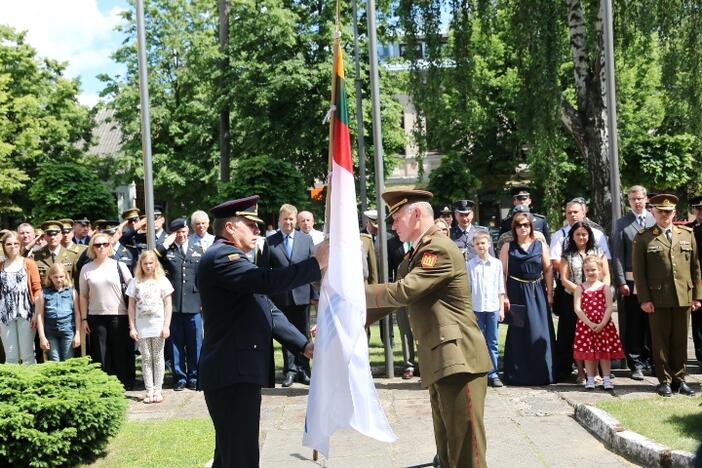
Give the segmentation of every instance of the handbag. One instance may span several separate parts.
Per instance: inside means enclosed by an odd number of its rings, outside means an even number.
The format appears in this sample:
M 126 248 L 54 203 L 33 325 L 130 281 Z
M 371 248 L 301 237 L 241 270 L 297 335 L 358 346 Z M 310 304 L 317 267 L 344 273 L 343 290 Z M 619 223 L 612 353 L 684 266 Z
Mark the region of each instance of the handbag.
M 508 325 L 513 326 L 520 328 L 524 327 L 526 323 L 526 318 L 527 310 L 526 305 L 518 304 L 511 304 L 509 310 L 505 311 L 503 323 Z
M 127 284 L 124 277 L 120 263 L 120 261 L 116 261 L 117 265 L 118 275 L 119 273 L 120 287 L 123 299 L 126 307 L 129 303 L 128 298 L 126 292 L 127 288 Z

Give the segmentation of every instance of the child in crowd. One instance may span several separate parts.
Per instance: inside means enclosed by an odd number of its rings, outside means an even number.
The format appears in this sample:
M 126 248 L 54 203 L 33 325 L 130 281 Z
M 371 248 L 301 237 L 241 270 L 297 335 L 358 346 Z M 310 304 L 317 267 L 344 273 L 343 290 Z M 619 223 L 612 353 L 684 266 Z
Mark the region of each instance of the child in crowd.
M 574 308 L 578 318 L 576 325 L 573 353 L 574 359 L 584 360 L 587 374 L 585 389 L 595 389 L 594 379 L 599 361 L 604 378 L 603 385 L 605 390 L 613 390 L 614 386 L 610 378 L 611 359 L 624 359 L 623 348 L 614 324 L 611 320 L 612 308 L 612 293 L 610 287 L 600 280 L 602 272 L 600 260 L 597 256 L 587 256 L 583 261 L 583 270 L 586 280 L 577 287 L 574 298 Z
M 80 335 L 80 329 L 81 321 L 77 293 L 71 285 L 71 279 L 62 263 L 55 263 L 49 269 L 44 280 L 43 295 L 36 300 L 37 326 L 41 349 L 46 350 L 50 361 L 62 361 L 74 357 L 73 349 L 81 346 Z
M 477 255 L 468 261 L 468 266 L 472 296 L 472 303 L 478 323 L 485 338 L 493 364 L 493 368 L 488 374 L 488 384 L 493 387 L 499 387 L 503 386 L 498 374 L 498 321 L 504 321 L 504 298 L 505 294 L 503 270 L 502 263 L 496 258 L 490 255 L 491 238 L 488 232 L 478 232 L 473 239 L 473 244 Z
M 165 368 L 164 357 L 164 344 L 170 333 L 170 325 L 172 309 L 171 296 L 173 288 L 170 282 L 165 276 L 164 271 L 154 252 L 147 250 L 140 255 L 135 271 L 135 277 L 129 283 L 126 293 L 129 298 L 128 312 L 130 337 L 137 342 L 142 358 L 142 371 L 146 392 L 143 399 L 143 403 L 159 403 L 163 401 L 162 388 Z

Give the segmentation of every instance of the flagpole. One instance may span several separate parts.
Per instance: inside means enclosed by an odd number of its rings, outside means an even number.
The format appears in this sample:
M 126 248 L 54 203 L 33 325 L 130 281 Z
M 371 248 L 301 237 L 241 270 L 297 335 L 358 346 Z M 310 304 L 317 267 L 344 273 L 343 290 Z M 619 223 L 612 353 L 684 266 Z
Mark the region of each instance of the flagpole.
M 142 148 L 143 152 L 144 174 L 144 188 L 145 208 L 147 224 L 147 233 L 146 237 L 148 250 L 155 250 L 154 198 L 153 191 L 152 159 L 150 129 L 150 107 L 148 87 L 147 66 L 145 47 L 144 5 L 143 0 L 136 0 L 136 7 L 137 37 L 138 60 L 141 118 Z
M 371 90 L 372 102 L 372 120 L 375 163 L 376 189 L 376 204 L 378 212 L 378 236 L 380 259 L 379 265 L 380 269 L 379 273 L 381 282 L 388 283 L 388 260 L 386 234 L 384 204 L 381 195 L 384 190 L 384 176 L 383 153 L 381 121 L 380 106 L 376 27 L 375 16 L 376 12 L 374 0 L 367 0 L 367 14 L 369 45 Z M 386 372 L 386 378 L 394 378 L 394 368 L 392 344 L 390 338 L 390 316 L 383 317 Z

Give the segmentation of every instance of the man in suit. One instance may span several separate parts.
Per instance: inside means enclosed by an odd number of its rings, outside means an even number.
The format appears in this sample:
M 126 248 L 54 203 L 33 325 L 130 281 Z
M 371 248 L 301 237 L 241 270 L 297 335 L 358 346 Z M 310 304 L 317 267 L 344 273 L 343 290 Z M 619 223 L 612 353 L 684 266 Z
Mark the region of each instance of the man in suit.
M 486 467 L 485 456 L 486 443 L 483 416 L 488 372 L 492 367 L 486 344 L 473 312 L 465 259 L 454 243 L 442 234 L 437 234 L 438 228 L 434 225 L 433 210 L 429 202 L 433 194 L 420 190 L 402 190 L 383 193 L 382 197 L 389 206 L 394 229 L 402 242 L 412 242 L 413 248 L 399 266 L 397 282 L 366 286 L 367 305 L 370 309 L 369 320 L 375 320 L 398 307 L 406 307 L 418 347 L 423 386 L 429 389 L 436 444 L 441 467 L 448 468 Z
M 196 281 L 196 275 L 200 261 L 204 253 L 201 247 L 190 243 L 188 237 L 189 231 L 185 219 L 179 218 L 172 221 L 169 226 L 171 234 L 165 238 L 164 242 L 156 246 L 156 253 L 160 260 L 174 289 L 172 296 L 172 315 L 170 327 L 170 339 L 168 345 L 171 351 L 171 370 L 175 382 L 174 391 L 181 391 L 186 387 L 192 390 L 196 390 L 198 375 L 197 370 L 203 335 L 200 296 Z
M 371 236 L 376 250 L 375 255 L 378 264 L 377 268 L 380 273 L 380 257 L 379 245 L 377 241 L 378 229 L 377 219 L 378 213 L 376 209 L 369 209 L 363 213 L 366 223 L 365 227 L 361 232 L 370 234 Z M 392 235 L 388 232 L 386 244 L 387 244 L 389 269 L 388 272 L 390 277 L 392 273 L 391 259 L 392 255 L 391 250 L 397 247 L 391 244 Z M 394 337 L 393 316 L 389 315 L 388 319 L 390 332 L 390 343 L 394 348 Z M 379 330 L 381 341 L 385 344 L 385 320 L 379 322 Z M 370 341 L 370 329 L 367 327 L 368 338 Z M 378 281 L 381 281 L 380 276 L 379 277 Z
M 199 245 L 204 252 L 212 245 L 215 236 L 209 233 L 208 230 L 210 221 L 208 215 L 204 211 L 198 210 L 191 215 L 191 226 L 193 230 L 191 237 L 192 244 Z
M 321 269 L 327 266 L 328 244 L 322 244 L 313 257 L 278 269 L 259 268 L 248 260 L 245 254 L 255 247 L 258 229 L 256 224 L 258 195 L 226 202 L 211 209 L 214 220 L 215 242 L 203 256 L 198 269 L 197 282 L 201 294 L 204 337 L 199 365 L 199 386 L 204 392 L 205 400 L 216 430 L 216 440 L 213 468 L 230 467 L 258 467 L 261 387 L 267 385 L 272 361 L 272 337 L 282 342 L 287 348 L 302 351 L 308 357 L 312 356 L 313 344 L 291 324 L 266 295 L 273 293 L 280 293 L 321 279 Z
M 641 231 L 654 225 L 655 221 L 653 215 L 646 210 L 647 192 L 643 186 L 635 185 L 628 190 L 628 201 L 631 211 L 615 221 L 612 238 L 613 282 L 619 293 L 618 307 L 619 329 L 626 356 L 628 366 L 631 371 L 631 378 L 635 380 L 644 380 L 643 372 L 651 367 L 651 340 L 647 314 L 640 307 L 638 295 L 634 286 L 634 279 L 632 265 L 633 242 L 636 235 Z
M 450 229 L 451 239 L 455 242 L 467 261 L 477 255 L 473 243 L 473 237 L 479 231 L 490 232 L 487 228 L 472 223 L 474 216 L 475 201 L 467 200 L 459 200 L 454 205 L 454 215 L 457 225 Z M 495 256 L 494 248 L 490 245 L 490 255 Z
M 696 195 L 687 201 L 696 218 L 685 225 L 693 230 L 694 235 L 698 250 L 698 260 L 702 267 L 702 195 Z M 691 327 L 696 358 L 700 366 L 702 366 L 702 309 L 692 313 Z
M 311 237 L 303 232 L 295 230 L 297 215 L 297 209 L 293 205 L 283 204 L 279 211 L 279 222 L 280 230 L 267 238 L 258 263 L 261 268 L 276 268 L 285 267 L 309 259 L 312 255 L 314 245 Z M 303 335 L 308 336 L 310 327 L 309 312 L 310 303 L 317 300 L 317 294 L 312 285 L 306 284 L 285 292 L 271 295 L 271 299 L 287 318 Z M 283 348 L 284 366 L 284 376 L 283 387 L 290 387 L 295 380 L 308 385 L 310 381 L 310 372 L 309 359 L 300 353 L 287 348 Z
M 528 208 L 532 218 L 534 231 L 541 232 L 546 240 L 546 244 L 550 244 L 550 229 L 546 217 L 531 210 L 532 200 L 530 193 L 527 188 L 521 187 L 513 195 L 513 208 L 511 213 L 501 221 L 498 237 L 511 230 L 513 217 L 516 212 L 514 209 L 518 206 L 525 206 Z
M 650 199 L 656 224 L 652 227 L 637 233 L 634 240 L 632 261 L 635 284 L 642 310 L 648 314 L 652 340 L 652 352 L 656 375 L 659 381 L 656 391 L 659 395 L 669 397 L 675 391 L 688 396 L 694 395 L 694 390 L 685 382 L 687 354 L 688 324 L 691 310 L 698 311 L 702 297 L 702 282 L 695 238 L 689 227 L 673 225 L 677 196 L 669 194 L 660 194 Z

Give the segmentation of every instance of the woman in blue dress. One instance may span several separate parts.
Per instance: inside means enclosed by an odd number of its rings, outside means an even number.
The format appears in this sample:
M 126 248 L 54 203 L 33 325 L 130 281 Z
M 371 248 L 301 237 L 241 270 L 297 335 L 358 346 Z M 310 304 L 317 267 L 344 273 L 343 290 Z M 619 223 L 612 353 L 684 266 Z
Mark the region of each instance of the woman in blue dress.
M 504 352 L 504 383 L 514 385 L 547 385 L 555 382 L 556 365 L 554 361 L 555 353 L 555 334 L 549 306 L 553 300 L 553 278 L 547 245 L 542 241 L 535 239 L 533 225 L 530 214 L 518 213 L 513 217 L 512 224 L 513 241 L 502 246 L 500 256 L 506 276 L 506 287 L 507 297 L 505 307 L 505 321 L 509 323 Z

